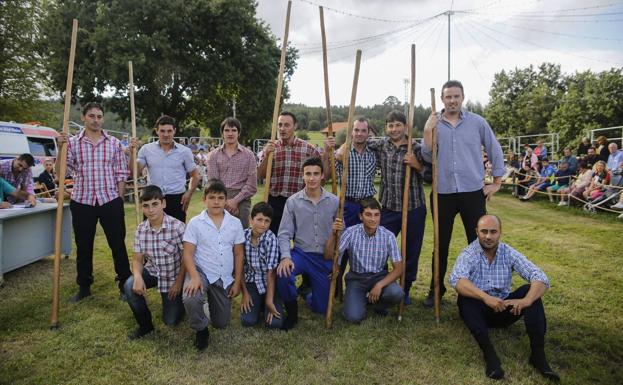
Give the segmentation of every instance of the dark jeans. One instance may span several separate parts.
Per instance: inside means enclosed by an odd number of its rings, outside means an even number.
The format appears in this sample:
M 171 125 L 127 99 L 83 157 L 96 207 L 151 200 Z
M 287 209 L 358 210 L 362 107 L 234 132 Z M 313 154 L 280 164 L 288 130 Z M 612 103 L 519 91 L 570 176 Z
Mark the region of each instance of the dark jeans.
M 131 274 L 125 242 L 126 230 L 124 216 L 123 200 L 119 197 L 103 205 L 92 206 L 79 203 L 73 200 L 70 201 L 70 207 L 77 251 L 77 284 L 81 286 L 90 286 L 93 282 L 93 247 L 97 223 L 99 221 L 105 233 L 108 245 L 111 250 L 114 263 L 114 268 L 117 276 L 119 289 L 123 291 L 123 284 Z
M 183 193 L 179 194 L 171 194 L 165 195 L 166 206 L 164 210 L 165 213 L 185 223 L 186 221 L 186 213 L 183 209 L 182 205 L 181 200 Z
M 124 291 L 127 297 L 127 301 L 139 326 L 144 326 L 151 322 L 152 318 L 151 313 L 147 305 L 145 297 L 137 294 L 132 290 L 134 282 L 134 276 L 130 276 L 126 281 L 124 287 Z M 174 326 L 180 322 L 184 314 L 184 309 L 181 292 L 172 301 L 168 297 L 168 293 L 160 293 L 162 298 L 162 314 L 163 322 L 169 326 Z M 156 287 L 158 282 L 158 278 L 153 276 L 144 268 L 141 275 L 147 289 Z
M 457 302 L 459 309 L 459 313 L 467 327 L 476 340 L 481 342 L 482 338 L 488 338 L 488 329 L 506 327 L 511 325 L 523 317 L 526 329 L 529 335 L 533 335 L 544 336 L 546 331 L 546 319 L 543 304 L 541 298 L 534 302 L 531 306 L 523 309 L 521 315 L 514 315 L 510 312 L 510 308 L 500 313 L 496 313 L 481 300 L 476 299 L 459 295 Z M 506 299 L 520 299 L 525 297 L 531 285 L 527 284 L 522 286 L 510 294 Z
M 241 325 L 247 327 L 254 326 L 260 322 L 260 316 L 263 312 L 266 317 L 265 308 L 265 301 L 266 293 L 260 294 L 255 283 L 245 282 L 245 284 L 250 295 L 252 302 L 251 310 L 247 313 L 241 312 L 240 317 Z M 271 323 L 266 325 L 269 329 L 280 329 L 283 322 L 284 312 L 278 295 L 276 289 L 273 298 L 273 302 L 277 311 L 282 315 L 282 318 L 273 317 Z
M 473 192 L 446 194 L 438 194 L 439 218 L 439 251 L 440 269 L 439 273 L 440 281 L 440 291 L 442 296 L 446 292 L 446 288 L 444 282 L 447 269 L 449 246 L 452 236 L 454 221 L 457 214 L 461 216 L 468 245 L 477 238 L 476 228 L 477 223 L 481 216 L 486 214 L 486 200 L 482 190 L 478 190 Z M 431 277 L 430 290 L 434 290 L 434 273 Z M 432 263 L 432 271 L 434 272 L 434 257 Z M 431 196 L 431 207 L 433 207 L 432 202 L 432 193 Z
M 410 288 L 411 283 L 415 281 L 417 277 L 418 265 L 424 234 L 426 215 L 426 207 L 422 206 L 408 211 L 407 215 L 407 255 L 405 267 L 405 292 Z M 383 208 L 381 212 L 381 218 L 380 225 L 385 227 L 397 236 L 401 230 L 402 216 L 402 212 L 393 211 Z
M 343 316 L 347 321 L 357 323 L 362 321 L 366 315 L 368 300 L 366 296 L 378 282 L 387 276 L 388 271 L 382 271 L 378 273 L 362 273 L 348 272 L 346 275 L 346 291 L 344 298 Z M 388 307 L 398 304 L 404 296 L 404 292 L 396 282 L 392 282 L 383 288 L 378 301 L 375 305 L 377 310 L 384 310 Z
M 270 226 L 270 230 L 276 235 L 278 235 L 278 232 L 283 213 L 287 197 L 279 196 L 275 197 L 271 195 L 269 195 L 267 203 L 270 204 L 273 209 L 273 217 Z

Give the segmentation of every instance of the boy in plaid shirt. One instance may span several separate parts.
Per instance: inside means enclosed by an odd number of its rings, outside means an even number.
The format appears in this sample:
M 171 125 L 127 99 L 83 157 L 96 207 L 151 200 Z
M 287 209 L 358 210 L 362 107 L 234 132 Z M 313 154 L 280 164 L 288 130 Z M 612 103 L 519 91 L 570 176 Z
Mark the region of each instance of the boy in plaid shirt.
M 281 303 L 275 292 L 275 271 L 280 260 L 279 244 L 276 235 L 269 229 L 273 214 L 273 209 L 268 203 L 259 202 L 252 209 L 250 217 L 250 227 L 245 230 L 245 260 L 244 265 L 245 283 L 242 287 L 243 296 L 241 303 L 241 324 L 248 327 L 256 325 L 260 318 L 260 313 L 265 312 L 267 327 L 276 329 L 281 328 L 282 324 L 281 316 L 282 312 Z
M 181 268 L 182 250 L 182 241 L 185 228 L 184 223 L 164 213 L 166 202 L 162 191 L 158 186 L 150 185 L 144 189 L 140 198 L 143 214 L 148 218 L 138 225 L 135 235 L 133 262 L 133 275 L 126 280 L 124 290 L 130 307 L 139 326 L 136 330 L 129 335 L 129 339 L 138 339 L 154 331 L 152 318 L 145 299 L 146 289 L 157 286 L 162 298 L 163 314 L 163 320 L 166 325 L 172 326 L 177 324 L 183 316 L 184 310 L 181 294 L 181 289 L 185 270 Z

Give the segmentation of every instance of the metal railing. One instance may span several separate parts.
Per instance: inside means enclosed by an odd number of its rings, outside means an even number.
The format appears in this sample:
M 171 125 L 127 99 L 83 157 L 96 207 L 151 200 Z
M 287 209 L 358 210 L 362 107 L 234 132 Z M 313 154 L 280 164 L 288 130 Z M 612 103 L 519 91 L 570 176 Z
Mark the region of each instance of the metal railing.
M 591 143 L 594 143 L 597 137 L 602 136 L 606 136 L 608 142 L 613 142 L 618 141 L 619 147 L 623 147 L 623 126 L 616 126 L 610 127 L 601 128 L 590 130 L 590 139 Z

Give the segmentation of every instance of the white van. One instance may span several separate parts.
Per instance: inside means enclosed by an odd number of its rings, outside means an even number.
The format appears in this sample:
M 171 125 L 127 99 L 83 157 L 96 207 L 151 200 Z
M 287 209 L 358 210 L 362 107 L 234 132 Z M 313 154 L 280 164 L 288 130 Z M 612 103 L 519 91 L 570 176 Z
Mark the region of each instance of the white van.
M 56 139 L 59 135 L 57 131 L 51 128 L 38 125 L 36 123 L 30 124 L 24 124 L 0 121 L 0 159 L 13 159 L 24 153 L 30 153 L 35 159 L 35 165 L 32 169 L 33 177 L 37 177 L 44 169 L 43 164 L 45 160 L 51 158 L 56 159 L 58 150 Z

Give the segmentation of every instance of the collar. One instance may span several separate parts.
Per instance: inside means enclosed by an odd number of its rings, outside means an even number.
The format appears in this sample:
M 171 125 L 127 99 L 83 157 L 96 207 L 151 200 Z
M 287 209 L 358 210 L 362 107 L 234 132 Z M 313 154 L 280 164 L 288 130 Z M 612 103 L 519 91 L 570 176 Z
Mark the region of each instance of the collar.
M 367 238 L 374 238 L 378 233 L 379 235 L 380 223 L 379 225 L 375 231 L 374 234 L 370 235 L 367 233 L 363 224 L 364 223 L 360 223 L 359 225 L 358 223 L 359 229 L 363 235 Z
M 236 149 L 238 152 L 242 152 L 245 149 L 239 142 L 236 147 Z M 224 152 L 225 148 L 225 144 L 223 144 L 218 147 L 218 150 Z
M 295 135 L 291 146 L 289 147 L 294 147 L 298 146 L 302 139 L 299 138 Z M 283 147 L 287 146 L 287 144 L 281 139 L 279 139 L 278 141 Z
M 201 213 L 199 218 L 208 224 L 216 228 L 213 221 L 212 220 L 209 216 L 207 212 L 207 209 L 204 209 Z M 227 210 L 224 210 L 224 214 L 223 221 L 221 225 L 221 230 L 225 224 L 229 222 L 230 218 L 234 218 L 233 217 Z
M 467 115 L 464 109 L 462 107 L 459 112 L 459 120 L 461 120 L 465 119 L 466 115 Z M 445 108 L 441 110 L 440 115 L 440 119 L 438 120 L 445 120 L 444 114 L 445 110 Z
M 82 140 L 83 138 L 86 134 L 86 128 L 83 128 L 78 135 L 78 140 Z M 110 135 L 106 132 L 107 131 L 102 129 L 101 132 L 102 133 L 102 137 L 106 140 L 110 140 Z
M 149 223 L 149 219 L 147 219 L 143 222 L 146 224 L 147 228 L 151 230 L 151 231 L 158 232 L 162 231 L 162 230 L 170 227 L 171 226 L 169 216 L 165 213 L 164 212 L 162 223 L 160 229 L 157 230 L 152 227 L 150 221 Z
M 323 200 L 324 199 L 328 198 L 328 194 L 324 188 L 322 186 L 321 188 L 321 192 L 320 199 L 317 201 L 319 202 Z M 305 188 L 303 188 L 300 192 L 301 194 L 299 198 L 302 199 L 307 200 L 311 202 L 311 199 L 307 196 Z
M 173 140 L 173 145 L 171 151 L 178 148 L 179 144 Z M 155 142 L 157 146 L 161 149 L 162 149 L 161 144 L 160 146 L 160 141 L 158 140 Z

